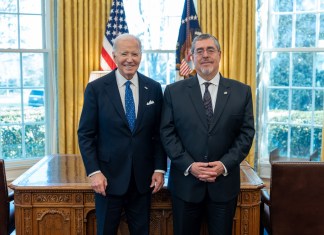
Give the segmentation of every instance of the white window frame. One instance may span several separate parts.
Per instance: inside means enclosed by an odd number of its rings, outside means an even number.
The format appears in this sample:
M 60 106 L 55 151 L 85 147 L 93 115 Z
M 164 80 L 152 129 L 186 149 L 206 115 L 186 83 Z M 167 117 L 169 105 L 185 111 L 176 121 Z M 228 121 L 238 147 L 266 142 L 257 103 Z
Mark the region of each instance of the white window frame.
M 268 124 L 277 124 L 268 120 L 268 111 L 269 99 L 268 88 L 273 88 L 267 84 L 266 78 L 269 77 L 269 73 L 270 73 L 264 65 L 264 54 L 273 52 L 302 53 L 304 52 L 309 53 L 313 53 L 313 57 L 317 54 L 315 53 L 324 52 L 324 47 L 319 47 L 317 39 L 315 47 L 295 47 L 296 19 L 296 14 L 300 13 L 305 14 L 309 13 L 316 14 L 316 38 L 318 38 L 319 32 L 319 15 L 324 13 L 324 9 L 319 11 L 296 11 L 295 7 L 289 14 L 292 14 L 292 47 L 288 48 L 271 48 L 270 35 L 271 34 L 272 4 L 273 0 L 264 0 L 264 5 L 260 6 L 259 19 L 264 21 L 260 24 L 265 26 L 267 22 L 267 26 L 259 28 L 260 29 L 259 33 L 262 35 L 267 35 L 262 42 L 261 38 L 260 40 L 259 69 L 257 75 L 257 131 L 256 138 L 257 142 L 256 149 L 257 159 L 256 163 L 259 164 L 259 173 L 261 177 L 270 178 L 270 171 L 269 154 L 267 148 L 267 128 Z M 311 144 L 313 141 L 314 128 L 323 128 L 323 125 L 318 125 L 313 122 L 303 125 L 311 128 Z M 292 103 L 291 94 L 292 90 L 297 88 L 292 86 L 290 82 L 288 87 L 282 87 L 289 90 L 289 103 L 288 101 L 289 119 L 290 120 L 290 108 Z M 290 121 L 285 124 L 289 126 L 288 137 L 288 155 L 290 151 L 291 127 L 294 126 Z M 305 87 L 298 87 L 298 89 L 317 90 L 324 90 L 324 88 L 310 86 Z M 314 66 L 316 60 L 314 59 L 314 63 L 312 66 L 313 69 L 312 74 L 312 79 L 315 80 L 315 72 L 316 66 Z M 289 79 L 291 82 L 292 76 L 292 72 L 290 69 L 289 75 Z M 290 56 L 290 68 L 292 68 L 292 56 Z M 280 12 L 272 15 L 284 14 L 288 14 Z M 312 153 L 314 150 L 312 144 L 310 147 Z M 312 107 L 314 108 L 314 97 L 312 101 L 313 102 Z M 294 8 L 296 5 L 296 0 L 294 0 Z M 275 88 L 280 88 L 280 86 L 275 86 Z M 312 111 L 314 114 L 314 109 Z
M 45 76 L 44 87 L 46 96 L 45 113 L 45 154 L 56 153 L 57 149 L 57 99 L 56 101 L 57 93 L 56 82 L 54 74 L 54 35 L 56 30 L 53 26 L 55 21 L 54 12 L 56 1 L 41 0 L 42 8 L 41 16 L 42 20 L 43 43 L 44 43 L 43 49 L 4 49 L 0 48 L 0 52 L 19 53 L 21 58 L 22 53 L 43 53 L 44 57 L 44 78 Z M 41 157 L 34 158 L 20 159 L 10 160 L 6 160 L 6 168 L 7 180 L 10 182 L 20 175 L 41 159 Z M 16 15 L 20 14 L 18 9 L 18 12 L 10 13 Z M 22 74 L 20 74 L 20 79 L 22 82 Z M 23 85 L 19 89 L 23 90 Z M 18 21 L 18 30 L 19 28 L 19 19 Z M 20 68 L 21 66 L 21 59 L 20 61 Z M 24 123 L 20 124 L 24 126 Z M 19 0 L 16 1 L 19 3 Z

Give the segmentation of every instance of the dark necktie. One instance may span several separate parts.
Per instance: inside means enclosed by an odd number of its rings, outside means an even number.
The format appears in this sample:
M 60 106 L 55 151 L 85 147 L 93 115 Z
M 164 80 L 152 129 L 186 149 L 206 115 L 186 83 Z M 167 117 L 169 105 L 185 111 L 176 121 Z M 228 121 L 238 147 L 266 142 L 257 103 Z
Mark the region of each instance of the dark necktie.
M 124 84 L 126 85 L 125 92 L 125 105 L 126 115 L 128 122 L 130 130 L 133 132 L 135 125 L 135 121 L 136 117 L 135 112 L 135 107 L 133 95 L 132 91 L 130 87 L 131 82 L 129 81 L 128 81 Z
M 212 102 L 210 93 L 208 89 L 208 88 L 211 83 L 207 82 L 204 83 L 205 87 L 205 91 L 203 97 L 203 102 L 205 109 L 206 114 L 208 123 L 210 123 L 212 118 L 213 114 Z

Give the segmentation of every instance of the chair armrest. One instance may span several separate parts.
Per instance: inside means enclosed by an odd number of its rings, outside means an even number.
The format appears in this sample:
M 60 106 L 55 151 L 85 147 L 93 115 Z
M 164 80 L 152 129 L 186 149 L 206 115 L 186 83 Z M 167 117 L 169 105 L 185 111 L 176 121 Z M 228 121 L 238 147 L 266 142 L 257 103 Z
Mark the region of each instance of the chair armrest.
M 261 188 L 261 202 L 266 204 L 266 205 L 270 206 L 270 195 L 267 190 L 268 189 L 263 188 L 262 190 Z
M 14 199 L 14 191 L 10 190 L 8 193 L 8 197 L 9 201 L 13 201 Z

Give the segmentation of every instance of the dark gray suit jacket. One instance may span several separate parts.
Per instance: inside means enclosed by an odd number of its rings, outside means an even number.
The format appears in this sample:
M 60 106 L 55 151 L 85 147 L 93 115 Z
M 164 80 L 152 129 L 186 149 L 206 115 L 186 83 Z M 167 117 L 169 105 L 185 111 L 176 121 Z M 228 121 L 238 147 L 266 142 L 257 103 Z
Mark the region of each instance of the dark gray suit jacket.
M 220 79 L 215 108 L 212 124 L 208 127 L 206 116 L 199 84 L 197 77 L 192 77 L 167 86 L 164 95 L 164 102 L 162 111 L 161 126 L 161 139 L 171 163 L 168 187 L 174 195 L 188 202 L 200 202 L 204 197 L 206 192 L 208 192 L 212 200 L 219 202 L 229 201 L 238 195 L 240 188 L 240 169 L 239 165 L 249 152 L 253 139 L 255 133 L 251 91 L 250 87 L 237 81 L 225 78 L 221 76 Z M 225 166 L 228 172 L 227 176 L 219 175 L 214 183 L 208 183 L 200 181 L 190 174 L 186 177 L 184 173 L 189 166 L 194 162 L 211 162 L 214 161 L 221 161 Z
M 166 155 L 162 147 L 159 130 L 161 110 L 163 99 L 161 85 L 157 82 L 139 73 L 138 72 L 139 88 L 139 99 L 138 110 L 134 133 L 130 131 L 121 100 L 114 70 L 105 76 L 94 81 L 88 84 L 85 91 L 83 108 L 79 124 L 78 133 L 80 151 L 83 159 L 87 174 L 100 170 L 108 178 L 108 184 L 107 193 L 114 195 L 123 195 L 127 190 L 130 180 L 132 169 L 133 168 L 135 179 L 139 192 L 144 193 L 150 190 L 151 177 L 155 169 L 166 170 Z

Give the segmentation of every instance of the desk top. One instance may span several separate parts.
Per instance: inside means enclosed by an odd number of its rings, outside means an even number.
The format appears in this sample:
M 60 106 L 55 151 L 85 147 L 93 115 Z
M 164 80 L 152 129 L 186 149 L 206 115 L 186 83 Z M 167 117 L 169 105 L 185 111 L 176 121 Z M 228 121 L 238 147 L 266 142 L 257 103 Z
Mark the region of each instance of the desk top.
M 42 190 L 50 188 L 54 190 L 58 189 L 63 190 L 91 190 L 90 182 L 86 174 L 82 159 L 80 155 L 73 155 L 69 154 L 65 155 L 55 155 L 50 155 L 43 158 L 9 185 L 10 188 L 14 190 Z M 246 161 L 241 162 L 241 188 L 246 190 L 265 187 L 262 181 Z
M 83 161 L 80 155 L 51 155 L 43 157 L 43 158 L 15 180 L 8 186 L 14 190 L 19 189 L 26 189 L 30 188 L 37 189 L 44 189 L 44 187 L 71 189 L 87 190 L 91 190 L 90 182 L 86 175 L 85 169 L 83 163 Z

